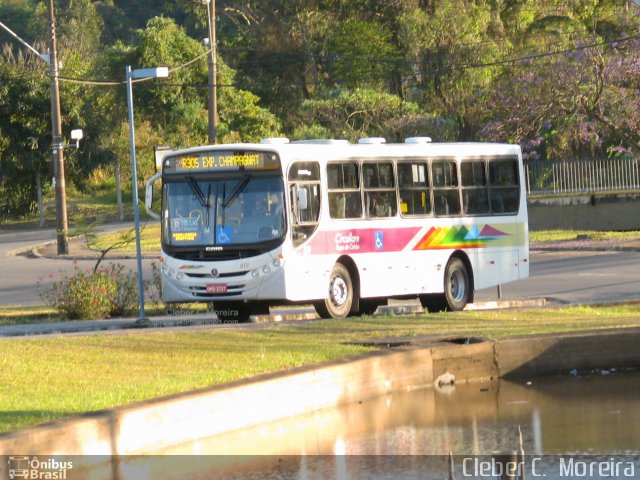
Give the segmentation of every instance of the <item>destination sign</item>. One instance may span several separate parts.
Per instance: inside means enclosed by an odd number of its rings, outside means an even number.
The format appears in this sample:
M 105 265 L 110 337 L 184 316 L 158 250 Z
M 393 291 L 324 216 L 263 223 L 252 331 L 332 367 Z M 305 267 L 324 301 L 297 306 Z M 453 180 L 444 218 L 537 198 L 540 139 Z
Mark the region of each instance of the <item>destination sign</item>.
M 164 162 L 164 172 L 170 172 L 181 173 L 198 171 L 219 170 L 268 170 L 277 169 L 281 166 L 277 154 L 266 152 L 244 151 L 207 151 L 196 153 L 167 157 Z

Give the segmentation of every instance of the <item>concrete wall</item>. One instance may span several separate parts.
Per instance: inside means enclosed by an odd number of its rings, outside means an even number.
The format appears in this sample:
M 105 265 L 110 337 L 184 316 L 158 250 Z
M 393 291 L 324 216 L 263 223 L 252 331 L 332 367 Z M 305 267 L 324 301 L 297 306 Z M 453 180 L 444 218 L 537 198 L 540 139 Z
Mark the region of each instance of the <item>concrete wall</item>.
M 544 197 L 530 197 L 528 201 L 529 217 L 529 230 L 567 229 L 578 230 L 640 230 L 640 194 L 598 194 L 596 195 L 584 195 Z

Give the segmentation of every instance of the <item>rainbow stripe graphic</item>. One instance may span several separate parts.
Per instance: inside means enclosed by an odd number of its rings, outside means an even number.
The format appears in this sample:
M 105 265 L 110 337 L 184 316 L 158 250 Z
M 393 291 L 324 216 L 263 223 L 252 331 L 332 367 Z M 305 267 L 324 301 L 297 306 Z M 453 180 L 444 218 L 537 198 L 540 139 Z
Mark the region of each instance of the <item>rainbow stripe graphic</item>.
M 510 235 L 495 228 L 489 225 L 485 225 L 481 230 L 474 226 L 469 228 L 465 226 L 439 227 L 431 227 L 427 232 L 417 243 L 413 250 L 442 249 L 475 248 L 482 248 L 492 241 Z

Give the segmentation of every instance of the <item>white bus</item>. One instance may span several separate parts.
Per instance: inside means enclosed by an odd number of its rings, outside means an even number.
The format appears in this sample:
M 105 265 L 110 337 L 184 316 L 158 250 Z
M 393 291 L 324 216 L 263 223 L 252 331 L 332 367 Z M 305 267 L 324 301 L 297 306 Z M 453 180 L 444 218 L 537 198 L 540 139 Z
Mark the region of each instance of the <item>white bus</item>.
M 245 320 L 252 314 L 267 313 L 269 305 L 312 303 L 321 317 L 339 318 L 372 312 L 389 298 L 418 298 L 427 309 L 461 310 L 473 300 L 474 291 L 527 277 L 529 266 L 527 207 L 521 153 L 518 145 L 474 143 L 431 143 L 429 138 L 417 137 L 398 144 L 386 144 L 383 139 L 367 138 L 354 145 L 342 140 L 314 140 L 289 143 L 286 139 L 270 139 L 257 144 L 236 144 L 205 146 L 171 152 L 162 159 L 162 170 L 147 183 L 147 210 L 150 210 L 152 182 L 162 177 L 161 247 L 162 297 L 165 302 L 212 302 L 220 320 Z

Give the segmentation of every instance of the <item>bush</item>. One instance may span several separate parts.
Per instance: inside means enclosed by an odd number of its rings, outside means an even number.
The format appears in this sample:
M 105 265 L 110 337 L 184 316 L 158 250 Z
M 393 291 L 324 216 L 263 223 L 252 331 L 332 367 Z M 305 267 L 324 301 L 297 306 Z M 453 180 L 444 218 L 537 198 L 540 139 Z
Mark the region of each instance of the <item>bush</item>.
M 110 280 L 115 283 L 116 289 L 115 294 L 111 301 L 110 316 L 124 316 L 129 315 L 136 311 L 138 301 L 137 280 L 137 275 L 131 271 L 125 272 L 125 265 L 110 263 L 108 267 L 104 270 L 100 270 L 96 273 L 103 273 L 107 275 Z
M 68 319 L 100 319 L 129 314 L 135 310 L 137 298 L 136 274 L 124 272 L 124 266 L 119 264 L 111 264 L 106 268 L 94 272 L 90 270 L 82 271 L 76 264 L 71 275 L 61 271 L 59 280 L 53 282 L 51 287 L 40 291 L 40 296 L 46 304 L 56 309 Z

